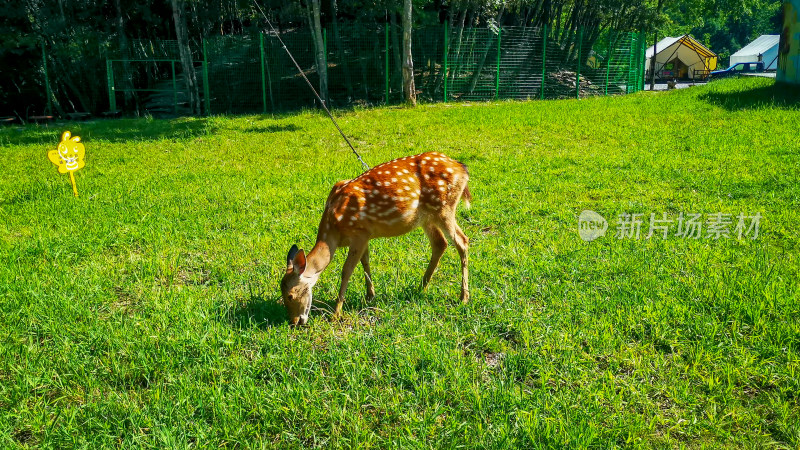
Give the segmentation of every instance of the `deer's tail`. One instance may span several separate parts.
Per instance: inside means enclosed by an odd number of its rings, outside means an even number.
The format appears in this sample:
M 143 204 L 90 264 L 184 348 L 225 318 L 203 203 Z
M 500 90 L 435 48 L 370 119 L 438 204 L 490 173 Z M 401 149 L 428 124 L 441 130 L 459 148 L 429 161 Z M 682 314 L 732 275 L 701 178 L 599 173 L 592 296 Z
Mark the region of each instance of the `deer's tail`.
M 470 209 L 472 200 L 472 196 L 469 189 L 468 185 L 465 185 L 464 189 L 462 193 L 462 197 L 461 197 L 464 202 L 465 209 Z M 464 169 L 467 174 L 468 177 L 469 174 L 468 167 L 464 163 L 460 163 Z

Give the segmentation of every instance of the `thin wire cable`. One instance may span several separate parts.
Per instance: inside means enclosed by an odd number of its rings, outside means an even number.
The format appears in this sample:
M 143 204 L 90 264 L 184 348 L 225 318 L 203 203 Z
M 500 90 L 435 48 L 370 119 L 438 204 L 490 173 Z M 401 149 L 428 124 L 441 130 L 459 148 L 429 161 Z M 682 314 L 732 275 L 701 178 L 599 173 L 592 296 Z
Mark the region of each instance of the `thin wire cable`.
M 370 166 L 365 163 L 362 158 L 351 143 L 338 124 L 325 103 L 315 89 L 281 38 L 256 0 L 254 0 L 254 3 L 263 17 L 264 17 L 272 32 L 279 41 L 283 48 L 286 52 L 309 87 L 312 91 L 335 126 L 348 145 L 351 149 L 353 153 L 361 163 L 366 170 L 370 170 Z

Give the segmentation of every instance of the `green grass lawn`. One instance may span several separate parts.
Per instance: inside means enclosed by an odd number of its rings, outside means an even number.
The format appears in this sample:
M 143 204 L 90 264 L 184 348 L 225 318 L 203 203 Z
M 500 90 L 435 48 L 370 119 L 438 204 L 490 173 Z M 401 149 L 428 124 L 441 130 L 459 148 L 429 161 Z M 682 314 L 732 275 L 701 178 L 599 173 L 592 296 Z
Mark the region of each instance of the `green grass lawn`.
M 432 149 L 469 164 L 473 209 L 459 212 L 459 222 L 470 239 L 471 303 L 459 303 L 460 262 L 451 245 L 427 292 L 418 289 L 430 252 L 422 231 L 371 243 L 371 260 L 378 298 L 366 304 L 361 267 L 355 271 L 341 321 L 331 319 L 344 252 L 340 252 L 315 289 L 316 308 L 306 328 L 290 329 L 277 289 L 290 245 L 311 248 L 324 201 L 334 181 L 357 176 L 361 167 L 324 115 L 314 112 L 283 116 L 218 117 L 169 120 L 124 120 L 0 130 L 0 155 L 6 168 L 0 181 L 0 447 L 373 447 L 495 448 L 546 447 L 799 447 L 800 441 L 800 108 L 797 93 L 760 78 L 722 81 L 679 91 L 582 100 L 423 105 L 415 109 L 383 108 L 336 113 L 341 124 L 369 164 Z M 696 238 L 674 236 L 645 239 L 651 213 L 676 219 L 680 213 L 731 214 L 730 238 Z M 79 198 L 46 157 L 66 128 L 81 137 L 87 148 L 86 167 L 76 174 Z M 607 236 L 585 243 L 578 234 L 578 214 L 589 208 L 609 221 Z M 623 213 L 644 215 L 640 239 L 615 237 Z M 762 216 L 757 239 L 738 239 L 734 230 L 739 214 Z

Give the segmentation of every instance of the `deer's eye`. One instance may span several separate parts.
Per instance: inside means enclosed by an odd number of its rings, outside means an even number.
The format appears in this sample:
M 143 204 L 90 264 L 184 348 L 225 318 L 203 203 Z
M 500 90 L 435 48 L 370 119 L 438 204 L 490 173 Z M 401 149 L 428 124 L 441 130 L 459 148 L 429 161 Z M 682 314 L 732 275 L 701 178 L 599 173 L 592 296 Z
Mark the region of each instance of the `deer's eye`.
M 290 294 L 287 297 L 289 301 L 294 301 L 294 295 Z

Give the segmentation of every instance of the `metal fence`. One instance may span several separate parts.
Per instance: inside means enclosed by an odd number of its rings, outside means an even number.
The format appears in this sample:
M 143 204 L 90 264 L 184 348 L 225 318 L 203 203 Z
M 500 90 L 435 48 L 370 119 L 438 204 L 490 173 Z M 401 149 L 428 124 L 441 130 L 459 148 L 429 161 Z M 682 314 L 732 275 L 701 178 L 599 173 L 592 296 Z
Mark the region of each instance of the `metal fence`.
M 442 102 L 470 100 L 582 98 L 587 96 L 631 93 L 644 89 L 644 38 L 641 33 L 609 31 L 586 37 L 582 29 L 568 35 L 555 36 L 548 28 L 520 27 L 455 28 L 445 25 L 417 28 L 412 35 L 415 81 L 419 101 Z M 95 90 L 107 93 L 107 103 L 93 95 L 90 108 L 95 112 L 187 114 L 188 96 L 183 78 L 188 70 L 195 70 L 204 114 L 266 113 L 314 107 L 314 97 L 275 36 L 263 34 L 227 36 L 205 39 L 200 47 L 194 50 L 192 68 L 183 67 L 175 41 L 133 41 L 125 53 L 107 51 L 105 61 L 106 85 Z M 323 30 L 330 102 L 332 107 L 402 103 L 401 30 L 389 24 L 371 27 L 349 24 Z M 285 31 L 280 35 L 313 84 L 320 82 L 315 67 L 313 39 L 307 29 Z M 49 68 L 69 62 L 43 63 L 45 79 Z M 48 100 L 57 98 L 48 85 Z

